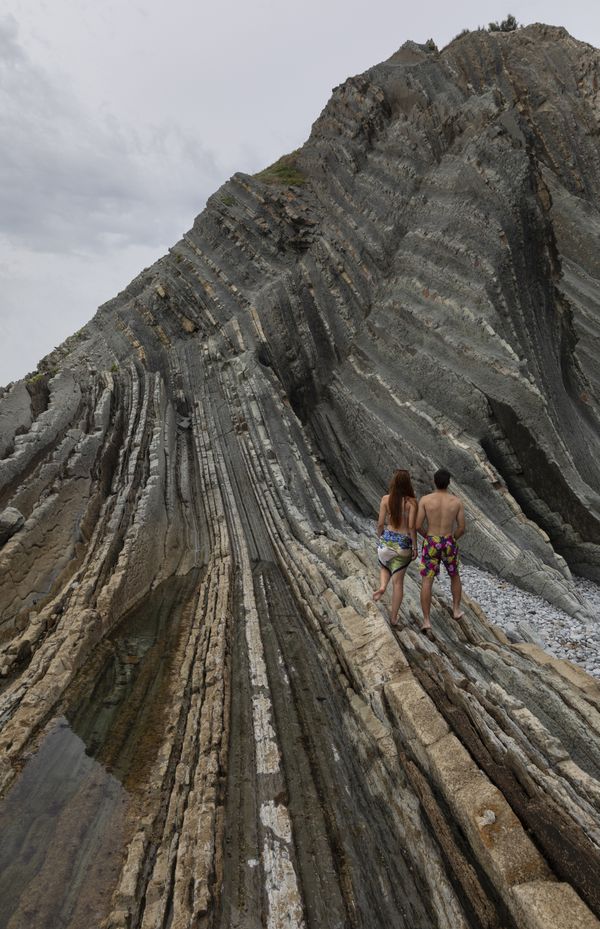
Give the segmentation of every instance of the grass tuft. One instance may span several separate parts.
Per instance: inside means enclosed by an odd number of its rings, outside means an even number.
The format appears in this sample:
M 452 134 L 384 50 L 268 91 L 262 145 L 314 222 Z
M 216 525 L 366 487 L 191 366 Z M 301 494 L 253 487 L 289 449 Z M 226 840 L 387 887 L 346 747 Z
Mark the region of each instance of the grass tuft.
M 298 150 L 283 156 L 277 161 L 268 167 L 258 173 L 254 176 L 265 183 L 276 184 L 288 186 L 298 186 L 306 183 L 306 177 L 297 165 Z
M 33 385 L 43 380 L 47 377 L 47 372 L 42 371 L 34 374 L 26 380 L 27 385 Z

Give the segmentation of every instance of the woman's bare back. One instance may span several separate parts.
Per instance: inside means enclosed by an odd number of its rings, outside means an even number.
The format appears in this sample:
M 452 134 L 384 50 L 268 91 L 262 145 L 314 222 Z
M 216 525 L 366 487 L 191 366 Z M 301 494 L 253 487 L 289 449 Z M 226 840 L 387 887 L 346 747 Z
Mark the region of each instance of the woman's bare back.
M 381 507 L 385 509 L 385 515 L 389 528 L 394 531 L 402 533 L 409 534 L 411 530 L 415 528 L 415 522 L 417 507 L 417 502 L 415 498 L 409 497 L 404 497 L 402 503 L 402 511 L 400 524 L 396 524 L 392 519 L 389 507 L 389 494 L 382 496 Z

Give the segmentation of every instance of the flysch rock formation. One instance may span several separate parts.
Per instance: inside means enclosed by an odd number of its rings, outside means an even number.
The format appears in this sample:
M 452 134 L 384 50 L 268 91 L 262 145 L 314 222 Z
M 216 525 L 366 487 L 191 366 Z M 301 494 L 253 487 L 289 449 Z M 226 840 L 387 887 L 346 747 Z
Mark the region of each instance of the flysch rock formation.
M 577 595 L 570 572 L 600 579 L 599 299 L 600 53 L 558 28 L 536 25 L 508 33 L 471 32 L 438 52 L 408 42 L 392 58 L 337 87 L 303 147 L 255 177 L 237 174 L 215 193 L 183 239 L 43 362 L 35 375 L 0 392 L 0 507 L 7 536 L 0 550 L 0 891 L 2 922 L 10 929 L 94 925 L 112 929 L 405 927 L 409 929 L 592 929 L 600 924 L 600 687 L 581 670 L 531 644 L 512 645 L 468 596 L 464 619 L 453 621 L 444 598 L 434 597 L 435 642 L 419 634 L 417 570 L 409 569 L 400 627 L 394 632 L 386 622 L 388 604 L 370 600 L 377 579 L 371 521 L 394 467 L 408 467 L 422 493 L 437 466 L 448 466 L 468 512 L 463 552 L 474 563 L 541 595 L 587 624 L 595 621 Z

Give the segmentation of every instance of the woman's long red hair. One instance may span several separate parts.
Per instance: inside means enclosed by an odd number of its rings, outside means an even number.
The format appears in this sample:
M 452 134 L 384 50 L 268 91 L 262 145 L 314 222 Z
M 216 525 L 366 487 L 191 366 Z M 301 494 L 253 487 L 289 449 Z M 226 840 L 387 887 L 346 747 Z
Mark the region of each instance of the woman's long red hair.
M 415 499 L 415 494 L 413 489 L 409 472 L 407 470 L 397 469 L 393 475 L 389 487 L 389 495 L 388 506 L 392 523 L 399 526 L 402 522 L 402 517 L 404 505 L 404 497 Z

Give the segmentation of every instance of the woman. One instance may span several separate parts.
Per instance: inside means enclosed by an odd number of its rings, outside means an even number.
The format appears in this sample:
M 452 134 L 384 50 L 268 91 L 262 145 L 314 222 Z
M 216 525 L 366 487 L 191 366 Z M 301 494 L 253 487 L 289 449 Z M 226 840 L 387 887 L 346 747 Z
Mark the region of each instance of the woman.
M 380 568 L 380 586 L 373 594 L 373 599 L 378 602 L 384 594 L 391 576 L 393 584 L 393 589 L 390 624 L 395 627 L 398 623 L 398 614 L 403 598 L 404 573 L 411 561 L 417 557 L 416 515 L 417 511 L 417 503 L 408 470 L 398 469 L 394 474 L 391 480 L 388 493 L 381 498 L 377 528 L 379 543 L 377 551 Z M 388 526 L 385 530 L 386 517 Z

